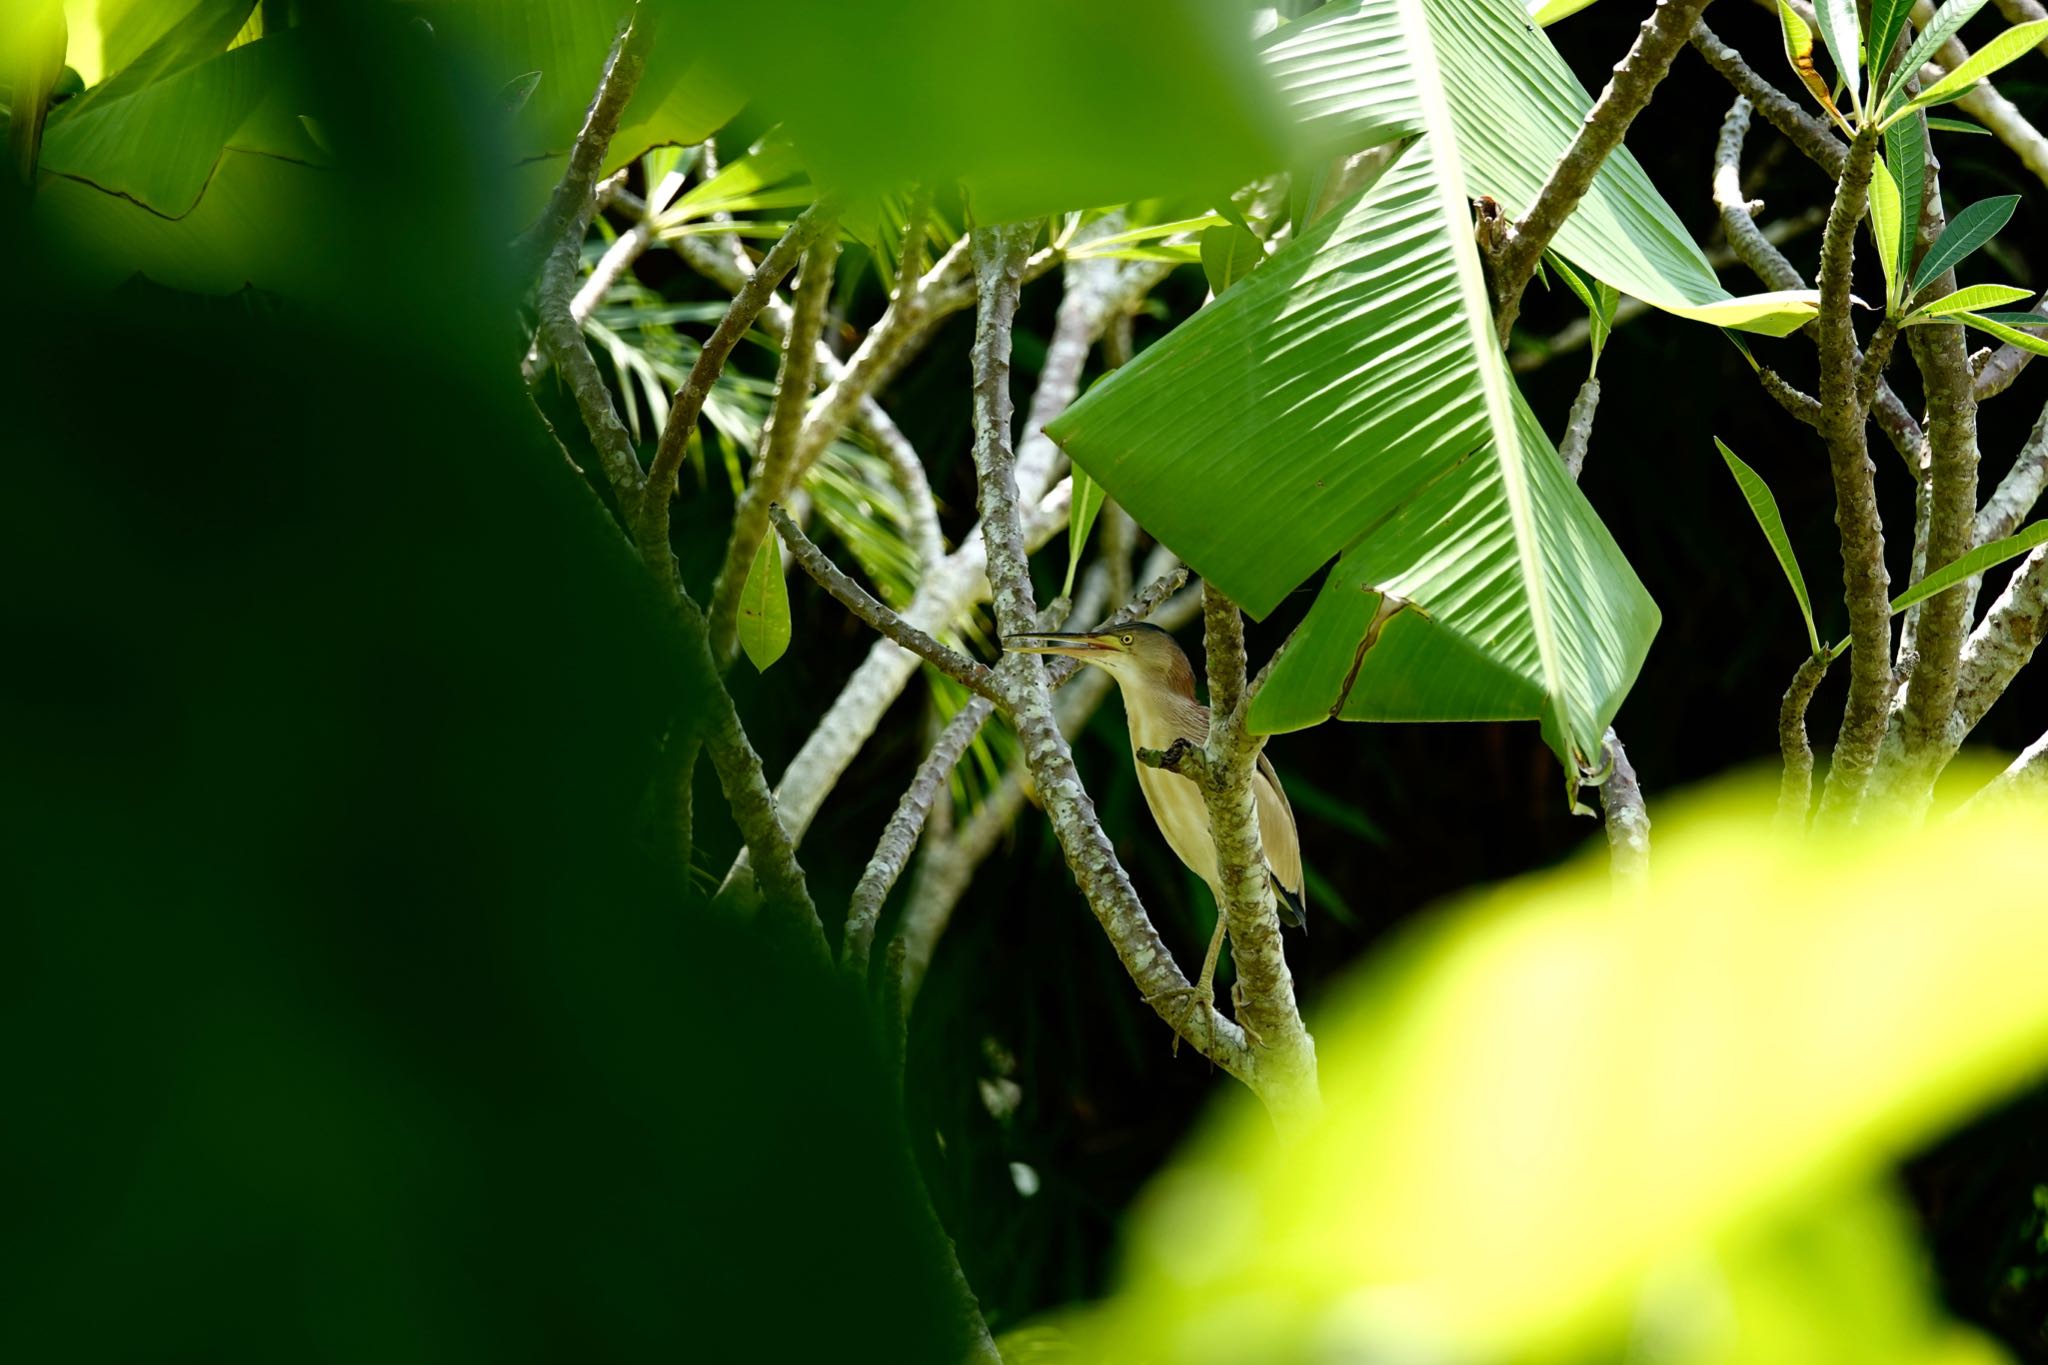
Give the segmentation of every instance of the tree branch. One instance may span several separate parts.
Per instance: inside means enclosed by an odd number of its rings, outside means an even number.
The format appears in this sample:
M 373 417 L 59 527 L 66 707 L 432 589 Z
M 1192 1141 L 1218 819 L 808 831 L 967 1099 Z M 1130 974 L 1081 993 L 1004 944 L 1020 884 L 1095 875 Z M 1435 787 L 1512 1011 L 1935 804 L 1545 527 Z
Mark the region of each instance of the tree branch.
M 1790 415 L 1808 426 L 1821 429 L 1823 421 L 1823 409 L 1820 401 L 1792 385 L 1767 366 L 1757 370 L 1757 377 L 1764 391 Z
M 1753 105 L 1749 99 L 1738 93 L 1724 118 L 1716 146 L 1711 192 L 1730 248 L 1735 256 L 1773 290 L 1791 290 L 1805 287 L 1798 273 L 1756 225 L 1754 214 L 1761 208 L 1761 201 L 1750 201 L 1741 189 L 1740 157 L 1750 124 Z
M 2048 547 L 2040 547 L 2028 554 L 1963 647 L 1958 676 L 1956 702 L 1943 743 L 1931 761 L 1946 762 L 2030 659 L 2048 629 Z
M 2038 801 L 2048 796 L 2048 734 L 2044 734 L 2021 752 L 2003 772 L 1970 798 L 1958 813 L 2012 799 L 2028 799 Z
M 824 233 L 833 215 L 828 207 L 820 203 L 805 211 L 775 244 L 737 294 L 727 312 L 702 347 L 683 386 L 677 391 L 647 476 L 647 498 L 636 529 L 644 558 L 665 561 L 668 554 L 669 504 L 676 494 L 678 477 L 688 440 L 714 385 L 734 347 L 773 297 L 776 287 L 795 266 L 811 243 Z
M 1819 314 L 1814 323 L 1820 354 L 1822 433 L 1828 445 L 1842 548 L 1844 587 L 1853 645 L 1849 696 L 1822 801 L 1822 817 L 1854 820 L 1883 736 L 1891 681 L 1888 581 L 1872 466 L 1865 436 L 1865 413 L 1856 403 L 1856 340 L 1850 311 L 1854 236 L 1865 211 L 1878 133 L 1867 127 L 1854 138 L 1834 199 L 1822 246 Z
M 1610 865 L 1616 892 L 1628 895 L 1641 895 L 1649 886 L 1651 825 L 1637 775 L 1615 731 L 1611 726 L 1604 737 L 1611 770 L 1600 787 L 1606 834 L 1610 850 Z
M 1656 8 L 1643 23 L 1633 46 L 1620 63 L 1533 203 L 1506 229 L 1492 263 L 1498 333 L 1504 346 L 1519 312 L 1522 295 L 1546 247 L 1584 196 L 1605 159 L 1620 146 L 1629 126 L 1649 101 L 1709 0 L 1657 0 Z
M 614 41 L 594 96 L 572 149 L 563 177 L 555 187 L 540 217 L 511 244 L 522 277 L 549 258 L 564 239 L 580 243 L 595 208 L 595 189 L 619 120 L 641 79 L 657 25 L 654 12 L 636 6 Z
M 709 626 L 713 656 L 725 667 L 737 651 L 737 621 L 741 590 L 767 530 L 768 506 L 787 496 L 801 470 L 797 463 L 797 448 L 816 370 L 815 359 L 830 298 L 833 269 L 839 250 L 835 221 L 827 217 L 825 227 L 807 250 L 793 301 L 792 322 L 784 344 L 769 413 L 760 431 L 757 455 L 745 487 L 737 501 L 726 555 L 711 591 Z
M 1824 677 L 1831 661 L 1825 650 L 1801 664 L 1781 703 L 1778 728 L 1783 765 L 1776 819 L 1777 827 L 1804 833 L 1811 804 L 1811 779 L 1815 761 L 1807 736 L 1806 715 L 1813 694 Z
M 2043 409 L 2012 466 L 1973 521 L 1972 545 L 1979 546 L 2013 535 L 2039 500 L 2048 482 L 2048 403 Z
M 1146 913 L 1099 822 L 1056 721 L 1044 672 L 1036 655 L 1008 655 L 996 670 L 1019 734 L 1022 752 L 1074 877 L 1124 965 L 1149 1002 L 1176 1031 L 1212 1061 L 1257 1089 L 1257 1065 L 1239 1029 L 1193 993 Z M 998 628 L 1005 634 L 1028 631 L 1035 616 L 1020 512 L 1015 451 L 1011 447 L 1010 338 L 1030 236 L 1029 228 L 977 227 L 972 237 L 978 290 L 977 327 L 973 350 L 975 453 L 983 525 Z
M 832 563 L 822 550 L 806 536 L 782 507 L 771 503 L 766 514 L 805 572 L 848 610 L 879 633 L 991 702 L 1000 700 L 991 669 L 955 651 L 909 623 L 865 591 Z
M 2033 357 L 2034 353 L 2023 348 L 2007 343 L 2000 346 L 1989 358 L 1977 374 L 1975 392 L 1980 403 L 2003 392 L 2009 388 Z M 2033 305 L 2031 311 L 2048 317 L 2048 293 L 2044 293 Z
M 1833 179 L 1840 180 L 1848 150 L 1828 123 L 1806 112 L 1800 104 L 1753 70 L 1736 50 L 1725 43 L 1702 21 L 1695 21 L 1688 35 L 1689 41 L 1715 71 L 1721 74 L 1749 103 Z

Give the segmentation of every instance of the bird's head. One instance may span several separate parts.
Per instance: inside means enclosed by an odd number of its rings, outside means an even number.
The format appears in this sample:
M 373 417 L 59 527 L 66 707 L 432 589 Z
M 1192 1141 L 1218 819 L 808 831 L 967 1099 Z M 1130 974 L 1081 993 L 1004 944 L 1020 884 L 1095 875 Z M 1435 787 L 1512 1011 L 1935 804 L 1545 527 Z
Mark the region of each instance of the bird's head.
M 1109 672 L 1122 686 L 1160 687 L 1191 699 L 1194 695 L 1194 677 L 1187 656 L 1168 633 L 1152 625 L 1134 623 L 1094 632 L 1038 633 L 1003 637 L 1005 652 L 1066 655 Z

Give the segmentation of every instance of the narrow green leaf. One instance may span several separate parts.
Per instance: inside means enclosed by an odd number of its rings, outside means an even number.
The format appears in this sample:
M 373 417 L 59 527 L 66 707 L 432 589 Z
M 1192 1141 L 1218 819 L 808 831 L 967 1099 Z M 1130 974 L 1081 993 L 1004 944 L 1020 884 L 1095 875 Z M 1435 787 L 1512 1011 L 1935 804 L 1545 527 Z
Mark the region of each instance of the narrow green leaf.
M 1915 293 L 1952 268 L 1996 235 L 2010 219 L 2019 200 L 2018 194 L 1976 202 L 1958 212 L 1921 262 L 1912 282 Z
M 1265 258 L 1263 244 L 1249 229 L 1234 224 L 1209 227 L 1202 232 L 1199 245 L 1202 266 L 1212 292 L 1219 296 L 1257 267 Z
M 1885 161 L 1897 184 L 1899 201 L 1898 261 L 1897 273 L 1903 292 L 1904 282 L 1912 278 L 1925 191 L 1926 143 L 1917 119 L 1907 118 L 1885 130 Z
M 1909 17 L 1913 0 L 1872 0 L 1866 64 L 1871 76 L 1871 90 L 1875 93 L 1889 57 Z
M 1874 161 L 1869 190 L 1867 215 L 1886 283 L 1887 312 L 1895 309 L 1900 300 L 1900 237 L 1902 230 L 1901 190 L 1883 161 Z
M 1988 0 L 1950 0 L 1935 12 L 1931 22 L 1921 31 L 1904 58 L 1894 70 L 1883 99 L 1878 101 L 1880 115 L 1888 117 L 1905 96 L 1906 84 L 1962 26 L 1971 17 L 1985 4 Z
M 1614 308 L 1618 305 L 1618 293 L 1599 281 L 1590 282 L 1564 259 L 1554 253 L 1546 253 L 1549 263 L 1588 310 L 1589 334 L 1592 367 L 1596 369 L 1605 344 L 1611 333 Z
M 1926 123 L 1930 129 L 1985 136 L 1992 136 L 1991 131 L 1977 124 L 1964 120 L 1936 117 L 1928 117 Z
M 1753 372 L 1759 371 L 1760 367 L 1743 335 L 1735 330 L 1723 328 L 1722 333 L 1735 347 L 1749 365 Z
M 1980 314 L 1965 313 L 1956 315 L 1958 321 L 1987 333 L 2003 341 L 2035 354 L 2048 355 L 2048 340 L 2019 330 L 2011 325 Z
M 1965 94 L 1971 86 L 2014 61 L 2048 38 L 2048 18 L 2010 27 L 1995 37 L 1949 73 L 1903 106 L 1903 112 L 1944 103 Z
M 1839 77 L 1849 94 L 1852 107 L 1861 108 L 1861 88 L 1859 65 L 1861 57 L 1862 43 L 1856 0 L 1816 0 L 1816 13 L 1825 43 L 1836 65 Z
M 1892 601 L 1891 613 L 1895 615 L 1997 565 L 2026 553 L 2048 541 L 2048 520 L 2035 523 L 2016 535 L 1980 546 L 1921 579 Z
M 2012 311 L 1994 310 L 1978 310 L 1975 314 L 1978 318 L 2017 328 L 2035 328 L 2048 326 L 2048 317 L 2032 309 Z
M 1155 243 L 1177 234 L 1199 231 L 1228 223 L 1222 215 L 1211 212 L 1197 217 L 1169 222 L 1143 225 L 1100 237 L 1074 246 L 1068 250 L 1068 259 L 1082 259 L 1090 257 L 1109 257 L 1117 255 L 1116 248 L 1133 245 Z
M 1776 0 L 1786 55 L 1796 75 L 1820 104 L 1839 123 L 1843 121 L 1832 97 L 1830 84 L 1819 72 L 1814 61 L 1814 34 L 1801 16 L 1784 0 Z
M 1907 320 L 1945 316 L 1960 312 L 1975 312 L 2032 297 L 2032 291 L 2006 285 L 1976 285 L 1961 289 L 1919 307 Z
M 1595 0 L 1529 0 L 1529 10 L 1531 21 L 1540 27 L 1546 27 L 1592 4 Z
M 1071 596 L 1077 567 L 1087 540 L 1105 496 L 1105 489 L 1077 464 L 1072 467 L 1073 488 L 1070 502 L 1069 561 L 1061 595 Z
M 737 620 L 738 642 L 757 671 L 764 672 L 784 654 L 791 640 L 791 619 L 778 535 L 765 534 L 742 589 Z
M 1806 585 L 1774 496 L 1760 475 L 1733 453 L 1727 445 L 1715 436 L 1715 442 L 1773 550 L 1797 600 L 1808 635 L 1812 652 L 1818 654 L 1822 648 L 1816 628 Z

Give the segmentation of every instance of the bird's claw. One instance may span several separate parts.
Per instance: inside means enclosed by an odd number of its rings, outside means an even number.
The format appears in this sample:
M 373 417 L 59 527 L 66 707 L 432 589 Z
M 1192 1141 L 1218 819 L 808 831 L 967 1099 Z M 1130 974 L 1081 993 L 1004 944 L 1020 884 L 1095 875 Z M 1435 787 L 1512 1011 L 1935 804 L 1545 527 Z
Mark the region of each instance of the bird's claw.
M 1202 1018 L 1205 1022 L 1214 1011 L 1214 1000 L 1213 991 L 1192 985 L 1183 985 L 1145 994 L 1144 999 L 1158 1009 L 1162 1002 L 1178 1001 L 1187 997 L 1201 1002 L 1193 1009 L 1184 1024 L 1191 1026 L 1194 1018 Z M 1177 1057 L 1179 1045 L 1184 1035 L 1181 1028 L 1175 1028 L 1172 1041 L 1172 1055 Z

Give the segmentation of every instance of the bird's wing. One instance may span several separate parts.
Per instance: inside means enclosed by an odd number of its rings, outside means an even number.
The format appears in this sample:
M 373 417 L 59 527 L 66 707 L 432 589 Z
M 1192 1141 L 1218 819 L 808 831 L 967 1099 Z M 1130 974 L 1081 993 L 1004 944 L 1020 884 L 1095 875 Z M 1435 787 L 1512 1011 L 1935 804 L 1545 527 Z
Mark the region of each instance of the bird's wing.
M 1276 772 L 1263 751 L 1259 757 L 1253 784 L 1258 807 L 1261 837 L 1268 866 L 1279 885 L 1305 908 L 1299 841 L 1294 815 Z

